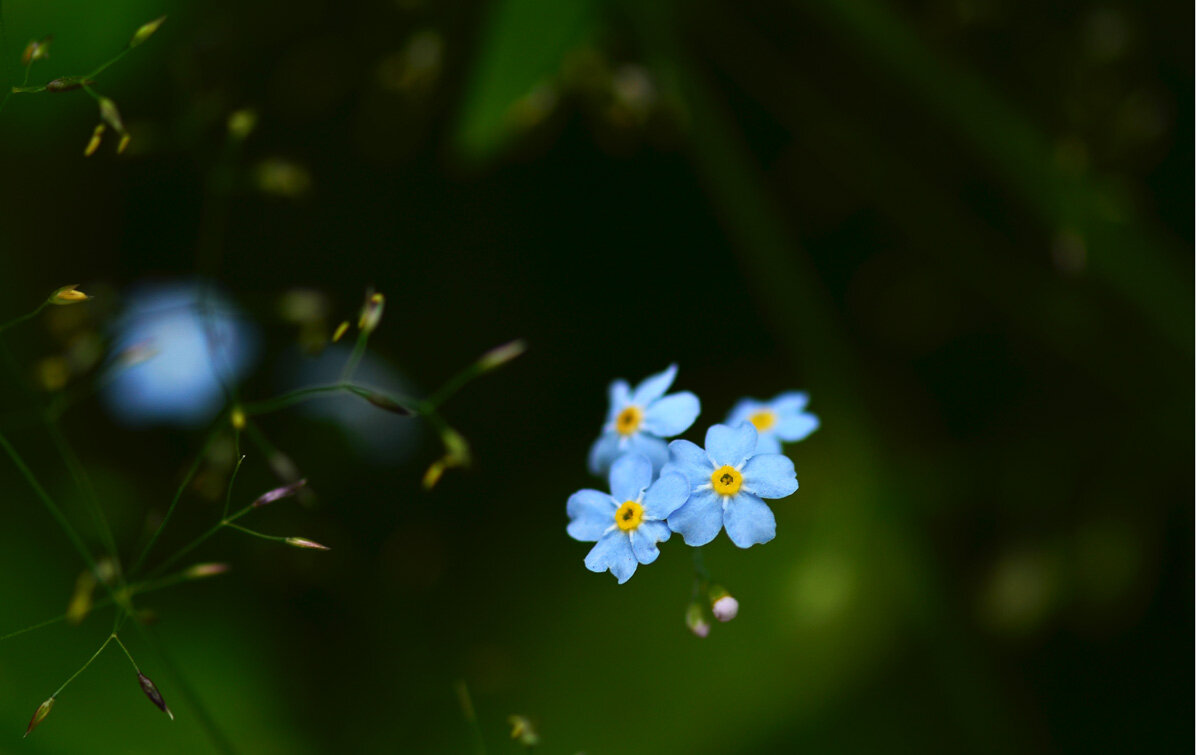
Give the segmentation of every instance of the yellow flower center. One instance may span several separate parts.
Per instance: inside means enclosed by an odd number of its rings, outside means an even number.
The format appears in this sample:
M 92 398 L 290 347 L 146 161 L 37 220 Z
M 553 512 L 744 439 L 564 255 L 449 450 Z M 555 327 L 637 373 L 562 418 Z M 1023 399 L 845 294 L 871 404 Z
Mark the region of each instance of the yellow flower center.
M 762 410 L 750 416 L 749 420 L 760 433 L 771 428 L 776 422 L 776 416 L 771 410 Z
M 616 428 L 619 433 L 627 436 L 632 434 L 637 431 L 642 421 L 642 412 L 637 406 L 628 406 L 619 414 L 616 420 Z
M 618 528 L 623 531 L 628 532 L 637 528 L 642 522 L 644 510 L 643 506 L 636 502 L 632 501 L 627 501 L 619 507 L 615 513 L 615 521 Z
M 736 494 L 740 489 L 743 479 L 741 473 L 732 466 L 726 465 L 715 470 L 712 474 L 711 479 L 715 492 L 724 496 L 731 496 Z

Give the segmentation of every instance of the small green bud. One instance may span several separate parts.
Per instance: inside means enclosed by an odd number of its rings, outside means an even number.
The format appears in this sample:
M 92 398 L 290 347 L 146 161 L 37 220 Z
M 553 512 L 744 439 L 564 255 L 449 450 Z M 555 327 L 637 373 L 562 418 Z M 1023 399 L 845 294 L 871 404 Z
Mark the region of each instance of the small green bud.
M 53 38 L 49 35 L 39 40 L 33 40 L 29 42 L 22 54 L 21 63 L 22 67 L 27 67 L 38 60 L 49 58 L 49 46 Z
M 135 47 L 146 41 L 150 37 L 151 37 L 166 20 L 166 16 L 164 15 L 139 27 L 129 42 L 129 47 Z
M 508 721 L 512 728 L 510 734 L 511 738 L 527 748 L 531 748 L 539 744 L 540 738 L 530 720 L 524 716 L 514 715 L 508 717 Z
M 689 605 L 685 615 L 685 623 L 688 629 L 697 637 L 704 638 L 708 636 L 710 630 L 710 626 L 704 618 L 703 607 L 699 602 L 694 602 Z
M 118 110 L 114 101 L 106 97 L 101 97 L 99 101 L 99 112 L 101 119 L 114 129 L 116 132 L 124 134 L 126 131 Z
M 485 353 L 478 361 L 479 368 L 484 372 L 500 366 L 514 359 L 523 354 L 527 347 L 525 341 L 521 339 L 517 339 L 497 347 Z
M 55 701 L 55 697 L 50 697 L 39 705 L 30 721 L 24 736 L 27 737 L 47 716 L 53 707 Z

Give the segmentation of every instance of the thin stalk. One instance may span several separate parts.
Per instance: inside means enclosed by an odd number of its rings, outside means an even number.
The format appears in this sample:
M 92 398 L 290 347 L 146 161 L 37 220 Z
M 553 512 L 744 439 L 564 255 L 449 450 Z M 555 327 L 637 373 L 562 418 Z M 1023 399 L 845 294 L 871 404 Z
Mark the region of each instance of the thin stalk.
M 218 424 L 210 433 L 178 488 L 166 513 L 135 561 L 130 571 L 131 575 L 137 573 L 144 563 L 156 541 L 170 519 L 184 491 L 190 483 L 199 469 L 208 448 L 216 437 L 222 425 Z

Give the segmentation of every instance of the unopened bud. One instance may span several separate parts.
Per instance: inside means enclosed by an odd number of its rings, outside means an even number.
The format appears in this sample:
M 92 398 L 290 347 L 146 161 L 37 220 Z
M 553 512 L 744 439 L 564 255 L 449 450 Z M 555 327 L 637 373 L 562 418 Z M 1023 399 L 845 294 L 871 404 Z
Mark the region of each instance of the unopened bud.
M 263 494 L 250 505 L 255 508 L 263 506 L 280 499 L 294 495 L 301 488 L 306 485 L 306 479 L 302 479 L 294 483 L 276 488 Z
M 101 143 L 102 136 L 105 130 L 105 124 L 101 123 L 96 126 L 87 144 L 83 153 L 85 157 L 89 157 L 93 155 L 99 147 Z
M 526 343 L 521 338 L 497 347 L 485 353 L 478 361 L 479 369 L 486 371 L 498 367 L 520 356 L 527 348 Z
M 183 572 L 184 577 L 188 579 L 200 579 L 219 575 L 225 573 L 231 569 L 230 565 L 226 563 L 215 563 L 202 563 L 193 565 Z
M 688 629 L 697 637 L 704 638 L 708 636 L 710 630 L 710 626 L 704 618 L 703 608 L 699 602 L 694 602 L 689 605 L 685 615 L 685 623 Z
M 738 601 L 730 595 L 727 594 L 713 602 L 712 607 L 713 616 L 720 622 L 726 622 L 730 621 L 736 617 L 738 613 L 739 605 Z
M 310 540 L 296 537 L 289 537 L 284 540 L 289 545 L 299 548 L 327 551 L 331 548 Z
M 94 81 L 85 77 L 77 76 L 66 76 L 48 82 L 45 86 L 45 90 L 52 93 L 61 93 L 78 89 L 85 85 L 92 85 Z
M 411 409 L 401 404 L 387 395 L 359 386 L 355 386 L 347 389 L 364 399 L 373 405 L 390 412 L 403 416 L 412 416 L 414 413 Z
M 131 141 L 131 135 L 127 132 L 122 134 L 117 147 L 117 154 L 124 154 Z
M 233 428 L 238 431 L 245 429 L 246 423 L 246 416 L 244 410 L 239 406 L 233 409 L 230 414 L 230 423 Z
M 514 715 L 509 717 L 508 721 L 512 727 L 510 734 L 511 738 L 517 741 L 522 745 L 528 748 L 531 748 L 539 744 L 540 738 L 533 726 L 531 721 L 525 716 Z
M 139 27 L 129 42 L 129 47 L 136 47 L 151 37 L 166 20 L 166 16 L 164 15 Z
M 55 290 L 48 298 L 49 303 L 59 305 L 68 305 L 78 303 L 92 298 L 79 290 L 77 291 L 79 284 L 71 284 Z
M 385 300 L 383 294 L 379 293 L 373 293 L 368 298 L 363 307 L 358 325 L 359 329 L 367 333 L 373 332 L 378 325 L 383 313 Z
M 173 714 L 165 702 L 161 694 L 158 690 L 156 686 L 149 678 L 139 671 L 137 677 L 143 691 L 150 700 L 153 703 L 173 720 L 174 718 Z
M 55 701 L 55 697 L 50 697 L 39 705 L 30 721 L 24 736 L 27 737 L 47 716 L 53 707 Z
M 30 41 L 23 52 L 21 60 L 21 65 L 26 67 L 30 65 L 35 61 L 48 58 L 49 46 L 53 38 L 52 36 L 47 36 L 42 39 Z
M 119 133 L 124 134 L 126 131 L 118 109 L 114 101 L 106 97 L 101 97 L 99 101 L 99 112 L 101 119 Z
M 331 340 L 335 343 L 339 341 L 344 336 L 350 325 L 349 321 L 344 321 L 338 325 L 334 332 Z

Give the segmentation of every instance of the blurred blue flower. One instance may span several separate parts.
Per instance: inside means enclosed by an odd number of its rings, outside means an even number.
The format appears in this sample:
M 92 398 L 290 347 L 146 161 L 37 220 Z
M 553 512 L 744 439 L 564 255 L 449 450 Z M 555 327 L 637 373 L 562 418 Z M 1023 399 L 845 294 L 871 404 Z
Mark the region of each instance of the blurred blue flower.
M 187 282 L 145 284 L 129 291 L 126 308 L 114 325 L 114 354 L 128 354 L 134 351 L 151 355 L 146 360 L 124 367 L 116 367 L 113 378 L 101 393 L 111 412 L 119 419 L 132 425 L 167 424 L 194 426 L 212 419 L 225 402 L 223 385 L 237 382 L 250 367 L 257 350 L 257 334 L 234 307 L 210 285 Z
M 756 453 L 758 433 L 749 421 L 734 427 L 718 424 L 707 429 L 705 449 L 685 440 L 676 440 L 669 445 L 670 461 L 663 469 L 663 475 L 678 473 L 686 476 L 691 493 L 686 503 L 668 517 L 670 530 L 680 533 L 688 545 L 701 546 L 713 540 L 723 526 L 733 543 L 741 548 L 768 542 L 775 537 L 776 523 L 773 513 L 763 500 L 781 498 L 791 494 L 798 489 L 794 465 L 788 457 L 774 453 Z
M 681 474 L 665 474 L 653 481 L 654 470 L 651 461 L 641 454 L 631 453 L 619 457 L 612 465 L 609 475 L 611 495 L 592 489 L 581 490 L 572 495 L 567 502 L 567 514 L 571 520 L 567 528 L 568 534 L 576 540 L 596 543 L 585 559 L 585 567 L 594 572 L 611 571 L 622 585 L 633 575 L 638 564 L 649 564 L 659 556 L 657 543 L 667 541 L 672 533 L 665 520 L 688 499 L 689 483 Z
M 667 443 L 662 439 L 683 433 L 692 425 L 700 411 L 700 402 L 694 394 L 686 391 L 664 396 L 676 376 L 677 366 L 672 364 L 665 371 L 647 378 L 631 391 L 628 382 L 619 379 L 609 386 L 610 404 L 608 418 L 599 439 L 594 443 L 589 453 L 589 468 L 593 474 L 602 475 L 616 458 L 627 452 L 640 453 L 649 459 L 656 473 L 668 459 Z
M 299 410 L 304 415 L 334 424 L 360 456 L 373 464 L 394 465 L 404 461 L 417 446 L 421 427 L 419 423 L 401 418 L 367 402 L 360 397 L 340 392 L 328 394 L 304 403 Z M 353 349 L 343 343 L 327 347 L 317 356 L 294 354 L 280 363 L 281 387 L 286 390 L 305 386 L 337 382 Z M 405 396 L 416 393 L 407 379 L 385 359 L 372 352 L 366 352 L 356 368 L 353 382 L 389 394 Z
M 819 427 L 819 420 L 815 415 L 804 411 L 810 398 L 806 392 L 784 392 L 767 403 L 748 398 L 739 401 L 729 415 L 725 423 L 730 426 L 736 426 L 746 421 L 751 422 L 758 431 L 759 437 L 757 453 L 780 453 L 782 449 L 781 442 L 796 442 L 806 438 Z

